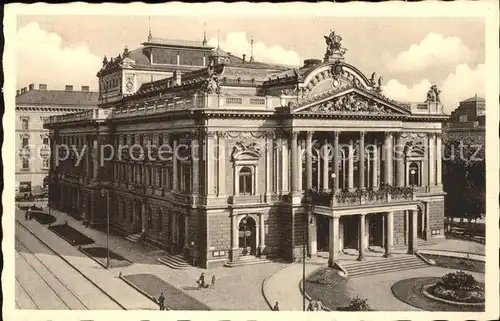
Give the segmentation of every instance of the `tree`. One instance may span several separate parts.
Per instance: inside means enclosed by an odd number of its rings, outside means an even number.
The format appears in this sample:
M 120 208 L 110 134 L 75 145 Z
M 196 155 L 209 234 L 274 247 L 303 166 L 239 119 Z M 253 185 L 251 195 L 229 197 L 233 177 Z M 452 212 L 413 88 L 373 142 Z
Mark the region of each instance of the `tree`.
M 448 217 L 456 217 L 465 218 L 469 220 L 476 219 L 485 213 L 485 153 L 484 142 L 477 138 L 472 137 L 468 137 L 463 139 L 446 138 L 444 142 L 445 150 L 444 149 L 443 187 L 447 195 L 445 199 L 445 215 Z

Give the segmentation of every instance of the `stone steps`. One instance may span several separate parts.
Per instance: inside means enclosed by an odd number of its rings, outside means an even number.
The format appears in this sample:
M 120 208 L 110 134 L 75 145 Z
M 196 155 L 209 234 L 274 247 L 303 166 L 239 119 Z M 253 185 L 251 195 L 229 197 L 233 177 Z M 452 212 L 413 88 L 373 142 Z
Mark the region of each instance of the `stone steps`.
M 429 267 L 426 263 L 414 255 L 398 255 L 393 257 L 374 260 L 370 260 L 342 265 L 343 268 L 347 270 L 348 274 L 348 277 L 358 277 L 386 273 Z
M 234 267 L 250 265 L 261 264 L 272 262 L 269 259 L 265 258 L 260 258 L 253 256 L 240 256 L 238 261 L 234 262 L 228 262 L 223 266 L 228 267 Z
M 140 242 L 141 235 L 140 233 L 138 234 L 132 234 L 128 235 L 125 239 L 133 243 L 137 243 Z
M 167 254 L 157 259 L 157 261 L 173 269 L 187 269 L 193 267 L 184 259 L 183 255 L 179 254 Z

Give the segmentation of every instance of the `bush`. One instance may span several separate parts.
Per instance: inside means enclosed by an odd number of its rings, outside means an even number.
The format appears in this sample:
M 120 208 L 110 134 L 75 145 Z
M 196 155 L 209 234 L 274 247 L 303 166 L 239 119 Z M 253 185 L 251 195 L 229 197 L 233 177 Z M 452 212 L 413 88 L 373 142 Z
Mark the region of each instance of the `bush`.
M 354 298 L 352 298 L 346 310 L 349 311 L 370 311 L 370 308 L 368 304 L 367 303 L 367 299 L 362 299 L 357 296 Z
M 462 271 L 454 272 L 449 273 L 442 277 L 442 278 L 437 284 L 437 286 L 447 290 L 451 290 L 459 292 L 462 291 L 471 291 L 478 290 L 480 287 L 479 283 L 477 282 L 471 274 L 466 273 Z

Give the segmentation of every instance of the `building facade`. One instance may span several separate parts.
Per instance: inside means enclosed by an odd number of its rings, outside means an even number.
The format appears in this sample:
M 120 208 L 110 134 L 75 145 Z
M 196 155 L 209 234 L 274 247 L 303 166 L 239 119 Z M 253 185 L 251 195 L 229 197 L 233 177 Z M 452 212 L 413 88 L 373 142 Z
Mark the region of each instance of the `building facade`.
M 485 125 L 486 109 L 485 98 L 475 96 L 460 102 L 458 107 L 452 112 L 444 127 L 445 135 L 452 139 L 463 139 L 468 137 L 483 143 L 485 143 Z
M 51 206 L 67 211 L 77 210 L 77 215 L 92 226 L 103 224 L 108 213 L 114 230 L 124 235 L 165 248 L 172 253 L 184 253 L 204 268 L 238 261 L 247 256 L 259 258 L 279 257 L 291 260 L 301 256 L 305 244 L 309 255 L 316 255 L 318 250 L 329 251 L 331 264 L 335 263 L 341 250 L 357 249 L 361 260 L 368 247 L 383 246 L 388 257 L 394 246 L 405 244 L 410 252 L 416 251 L 417 243 L 443 236 L 443 193 L 441 179 L 441 143 L 442 123 L 445 119 L 437 88 L 430 88 L 426 101 L 418 104 L 396 102 L 381 93 L 381 81 L 373 74 L 369 79 L 355 67 L 345 62 L 341 39 L 334 32 L 327 37 L 327 50 L 323 60 L 309 59 L 298 69 L 237 58 L 217 48 L 208 54 L 207 66 L 143 84 L 133 93 L 89 112 L 51 117 L 45 126 L 50 129 L 52 146 L 71 143 L 78 147 L 66 161 L 58 162 L 54 152 L 51 165 L 50 198 Z M 76 167 L 77 156 L 88 146 L 90 150 Z
M 83 86 L 81 91 L 74 91 L 72 86 L 66 86 L 66 90 L 48 90 L 46 84 L 40 84 L 37 89 L 33 83 L 17 91 L 16 98 L 16 152 L 16 187 L 18 194 L 28 194 L 37 190 L 47 188 L 50 163 L 49 130 L 43 128 L 44 120 L 53 115 L 59 115 L 71 112 L 79 112 L 91 108 L 97 108 L 98 93 L 90 91 L 88 86 Z

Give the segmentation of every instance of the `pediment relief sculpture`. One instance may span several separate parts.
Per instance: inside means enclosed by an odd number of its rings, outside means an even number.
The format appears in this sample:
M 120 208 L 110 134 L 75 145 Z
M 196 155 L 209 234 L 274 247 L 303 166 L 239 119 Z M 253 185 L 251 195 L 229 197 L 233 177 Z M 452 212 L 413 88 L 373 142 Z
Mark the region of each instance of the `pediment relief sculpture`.
M 309 108 L 308 112 L 327 113 L 359 113 L 382 114 L 396 114 L 396 112 L 390 108 L 382 104 L 381 104 L 355 93 L 349 93 L 349 94 L 342 96 L 334 98 L 333 99 Z
M 261 157 L 261 147 L 259 143 L 255 141 L 239 141 L 235 143 L 231 156 L 231 160 L 235 160 L 237 156 L 243 153 L 247 153 L 252 154 L 257 157 Z

